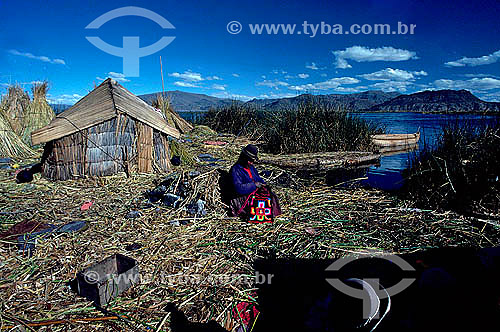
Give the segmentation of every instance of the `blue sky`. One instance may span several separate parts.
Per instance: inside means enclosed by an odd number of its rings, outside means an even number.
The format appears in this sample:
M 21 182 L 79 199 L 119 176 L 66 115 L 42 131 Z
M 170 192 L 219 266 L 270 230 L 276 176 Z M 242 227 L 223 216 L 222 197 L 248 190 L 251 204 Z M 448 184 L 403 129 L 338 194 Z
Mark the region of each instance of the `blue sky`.
M 428 89 L 467 89 L 487 101 L 500 101 L 500 1 L 401 1 L 383 0 L 315 1 L 108 1 L 85 0 L 77 1 L 28 1 L 0 0 L 0 90 L 4 90 L 9 83 L 19 83 L 28 88 L 32 82 L 46 80 L 50 82 L 50 101 L 58 103 L 74 103 L 107 77 L 112 77 L 136 94 L 156 92 L 162 89 L 159 57 L 162 56 L 165 90 L 179 90 L 237 99 L 284 97 L 308 92 L 316 94 L 349 93 L 370 90 L 397 91 L 403 93 L 411 93 Z M 124 36 L 139 36 L 141 48 L 155 43 L 163 36 L 176 37 L 171 43 L 156 53 L 140 58 L 139 77 L 124 76 L 123 59 L 102 51 L 88 41 L 85 36 L 97 36 L 110 45 L 122 47 Z M 125 16 L 112 19 L 96 30 L 84 29 L 88 24 L 108 11 L 126 6 L 135 6 L 147 9 L 165 18 L 176 29 L 165 29 L 147 18 L 135 16 Z M 270 33 L 252 34 L 249 24 L 295 24 L 294 34 Z M 389 24 L 392 32 L 398 28 L 398 22 L 415 25 L 413 34 L 373 34 L 374 24 Z M 304 29 L 304 21 L 315 26 L 324 23 L 336 28 L 337 33 L 321 34 L 320 26 L 313 37 L 312 25 Z M 237 20 L 242 28 L 239 34 L 228 33 L 228 24 Z M 355 23 L 354 33 L 339 34 L 339 26 L 348 33 Z M 372 34 L 356 33 L 364 25 Z

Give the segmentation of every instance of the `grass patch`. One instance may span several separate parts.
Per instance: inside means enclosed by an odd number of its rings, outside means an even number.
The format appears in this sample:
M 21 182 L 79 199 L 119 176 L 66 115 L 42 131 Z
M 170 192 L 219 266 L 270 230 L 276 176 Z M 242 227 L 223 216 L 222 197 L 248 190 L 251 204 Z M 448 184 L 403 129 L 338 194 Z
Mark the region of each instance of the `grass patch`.
M 236 135 L 242 135 L 248 137 L 254 137 L 257 131 L 263 125 L 259 122 L 264 118 L 264 111 L 258 111 L 256 108 L 244 105 L 233 103 L 233 105 L 216 108 L 211 108 L 202 119 L 197 119 L 198 124 L 205 125 L 218 132 L 228 133 Z
M 271 153 L 298 153 L 340 151 L 369 151 L 373 149 L 370 136 L 383 131 L 375 125 L 345 111 L 327 104 L 317 102 L 313 99 L 292 108 L 275 111 L 258 110 L 254 108 L 243 105 L 234 104 L 228 107 L 210 110 L 201 122 L 219 132 L 223 132 L 255 138 L 263 142 L 263 151 Z
M 403 197 L 415 201 L 418 206 L 435 209 L 439 208 L 458 211 L 464 213 L 498 214 L 500 198 L 500 148 L 500 121 L 491 124 L 482 126 L 475 126 L 470 123 L 449 123 L 443 127 L 435 149 L 426 148 L 413 163 L 413 167 L 409 171 L 408 180 L 403 192 Z

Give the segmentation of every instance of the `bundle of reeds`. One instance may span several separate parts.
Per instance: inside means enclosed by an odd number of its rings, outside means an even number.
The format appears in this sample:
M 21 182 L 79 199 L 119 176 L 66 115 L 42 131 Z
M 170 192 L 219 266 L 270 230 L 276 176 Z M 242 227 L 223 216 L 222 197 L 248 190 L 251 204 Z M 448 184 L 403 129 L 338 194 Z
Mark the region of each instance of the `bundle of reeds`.
M 8 94 L 2 98 L 1 106 L 0 109 L 1 109 L 5 119 L 9 122 L 10 126 L 14 131 L 17 135 L 21 136 L 23 132 L 23 128 L 24 118 L 29 111 L 30 103 L 30 99 L 29 95 L 25 92 L 21 86 L 17 85 L 13 85 L 8 88 Z
M 46 97 L 48 89 L 48 81 L 39 83 L 35 83 L 32 88 L 33 98 L 25 114 L 23 124 L 23 131 L 21 137 L 26 144 L 31 145 L 31 133 L 49 124 L 56 114 L 54 112 L 47 102 Z
M 27 145 L 21 140 L 19 136 L 15 133 L 10 124 L 5 118 L 2 111 L 0 114 L 0 157 L 7 157 L 23 159 L 32 158 L 36 156 L 36 153 Z
M 186 133 L 193 129 L 193 126 L 187 121 L 178 115 L 173 109 L 170 102 L 170 99 L 160 94 L 157 94 L 155 99 L 151 102 L 153 107 L 160 110 L 164 116 L 167 121 L 169 125 L 179 130 L 181 134 Z

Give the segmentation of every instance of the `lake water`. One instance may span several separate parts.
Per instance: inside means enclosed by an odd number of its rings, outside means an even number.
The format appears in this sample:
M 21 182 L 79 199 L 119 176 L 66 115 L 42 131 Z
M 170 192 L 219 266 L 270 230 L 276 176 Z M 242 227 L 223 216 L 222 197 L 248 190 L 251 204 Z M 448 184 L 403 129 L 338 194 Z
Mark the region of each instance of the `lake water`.
M 373 166 L 369 168 L 366 175 L 369 178 L 364 182 L 373 187 L 385 190 L 396 190 L 402 187 L 404 180 L 402 175 L 402 171 L 408 168 L 411 160 L 414 155 L 419 153 L 426 145 L 431 148 L 435 147 L 443 126 L 449 123 L 470 123 L 475 126 L 480 126 L 485 124 L 494 122 L 497 117 L 493 116 L 488 116 L 468 114 L 460 115 L 432 114 L 410 113 L 362 113 L 358 115 L 364 119 L 376 123 L 385 127 L 387 132 L 396 134 L 403 133 L 415 133 L 420 129 L 421 137 L 416 151 L 381 157 L 380 166 Z
M 499 117 L 468 114 L 460 115 L 434 114 L 408 113 L 410 112 L 398 113 L 387 112 L 385 113 L 357 113 L 355 115 L 384 127 L 387 133 L 399 134 L 400 133 L 415 133 L 420 129 L 421 135 L 417 150 L 410 152 L 405 152 L 389 156 L 383 156 L 380 161 L 380 165 L 369 167 L 366 173 L 361 175 L 368 178 L 364 184 L 377 188 L 385 190 L 397 190 L 403 185 L 404 180 L 401 172 L 409 167 L 411 158 L 422 150 L 425 144 L 431 148 L 435 146 L 442 127 L 447 123 L 466 122 L 479 126 L 495 121 Z M 204 111 L 177 111 L 184 118 L 191 121 L 198 116 L 203 116 Z M 359 171 L 356 176 L 360 176 Z

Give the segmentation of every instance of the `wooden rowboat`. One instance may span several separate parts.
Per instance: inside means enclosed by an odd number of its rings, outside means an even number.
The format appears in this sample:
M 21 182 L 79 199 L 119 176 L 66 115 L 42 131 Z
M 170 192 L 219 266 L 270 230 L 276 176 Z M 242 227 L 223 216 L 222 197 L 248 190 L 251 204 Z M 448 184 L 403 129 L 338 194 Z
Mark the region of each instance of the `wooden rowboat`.
M 386 157 L 387 156 L 398 155 L 396 154 L 406 153 L 418 150 L 419 146 L 417 142 L 416 144 L 412 144 L 397 146 L 393 146 L 379 147 L 378 151 L 381 155 L 382 156 Z
M 389 147 L 402 146 L 413 145 L 419 142 L 420 136 L 420 131 L 410 134 L 390 134 L 372 135 L 372 140 L 374 145 L 381 147 Z

